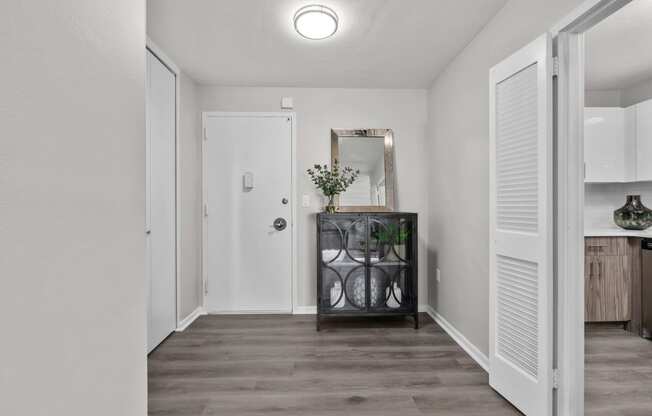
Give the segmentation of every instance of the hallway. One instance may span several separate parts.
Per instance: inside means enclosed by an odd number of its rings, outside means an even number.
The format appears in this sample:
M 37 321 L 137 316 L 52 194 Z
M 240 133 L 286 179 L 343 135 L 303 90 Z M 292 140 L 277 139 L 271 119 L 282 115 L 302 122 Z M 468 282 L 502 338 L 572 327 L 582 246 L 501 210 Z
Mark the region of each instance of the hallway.
M 315 331 L 314 316 L 202 316 L 186 332 L 174 334 L 149 356 L 149 415 L 191 415 L 305 415 L 318 416 L 389 415 L 416 416 L 428 414 L 466 416 L 503 416 L 520 414 L 487 386 L 487 374 L 436 324 L 425 313 L 421 318 L 423 327 L 415 332 L 410 319 L 356 320 L 338 320 L 336 325 L 325 321 L 319 333 Z

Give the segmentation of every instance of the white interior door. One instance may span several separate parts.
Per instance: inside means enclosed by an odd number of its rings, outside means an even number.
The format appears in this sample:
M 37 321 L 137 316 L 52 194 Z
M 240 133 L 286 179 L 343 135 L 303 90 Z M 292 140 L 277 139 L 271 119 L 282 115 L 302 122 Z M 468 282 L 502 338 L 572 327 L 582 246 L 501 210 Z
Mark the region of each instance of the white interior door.
M 209 113 L 204 116 L 205 136 L 205 188 L 206 212 L 205 225 L 206 307 L 208 312 L 292 312 L 292 194 L 292 116 L 288 114 L 223 114 Z M 283 229 L 276 229 L 273 222 L 285 220 L 288 225 Z
M 146 278 L 149 285 L 148 314 L 148 353 L 176 329 L 176 267 L 175 176 L 176 98 L 175 75 L 151 53 L 147 51 L 146 145 Z
M 490 225 L 490 385 L 528 416 L 552 416 L 553 332 L 552 204 L 553 141 L 552 136 L 552 65 L 550 36 L 544 35 L 494 67 L 490 73 L 490 138 Z

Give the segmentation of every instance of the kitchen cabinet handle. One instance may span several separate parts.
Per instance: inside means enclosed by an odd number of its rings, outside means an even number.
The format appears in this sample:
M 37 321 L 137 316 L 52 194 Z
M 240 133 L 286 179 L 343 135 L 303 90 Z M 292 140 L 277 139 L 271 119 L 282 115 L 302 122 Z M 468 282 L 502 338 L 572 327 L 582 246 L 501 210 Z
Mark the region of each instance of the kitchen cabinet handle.
M 593 276 L 593 266 L 594 262 L 592 260 L 589 264 L 589 278 L 592 278 Z

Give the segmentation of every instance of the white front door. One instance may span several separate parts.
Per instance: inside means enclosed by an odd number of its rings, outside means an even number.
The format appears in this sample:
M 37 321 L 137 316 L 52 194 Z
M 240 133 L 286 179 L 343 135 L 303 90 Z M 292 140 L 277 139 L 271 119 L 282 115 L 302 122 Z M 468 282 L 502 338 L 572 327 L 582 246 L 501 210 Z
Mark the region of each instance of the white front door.
M 490 385 L 527 416 L 552 416 L 553 338 L 553 308 L 552 225 L 553 202 L 552 71 L 551 41 L 548 35 L 544 35 L 494 67 L 490 73 L 490 335 Z
M 175 243 L 176 239 L 175 180 L 176 95 L 175 82 L 175 75 L 151 53 L 147 50 L 146 148 L 146 279 L 149 287 L 148 310 L 148 352 L 150 352 L 176 329 L 176 278 Z
M 290 313 L 292 309 L 292 141 L 292 114 L 205 113 L 204 117 L 205 137 L 205 233 L 204 263 L 206 268 L 206 308 L 209 313 L 230 312 L 277 312 Z

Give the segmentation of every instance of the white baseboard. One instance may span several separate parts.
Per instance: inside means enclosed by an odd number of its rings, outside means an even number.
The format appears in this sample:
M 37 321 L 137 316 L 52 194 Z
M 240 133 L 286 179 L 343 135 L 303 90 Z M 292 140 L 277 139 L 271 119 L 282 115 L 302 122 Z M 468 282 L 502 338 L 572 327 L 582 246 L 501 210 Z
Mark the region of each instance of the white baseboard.
M 298 306 L 293 309 L 293 314 L 296 315 L 315 315 L 317 312 L 317 307 L 315 306 Z
M 283 315 L 292 314 L 292 310 L 283 310 L 261 309 L 246 309 L 244 310 L 208 310 L 207 313 L 209 315 Z
M 313 315 L 317 313 L 316 306 L 299 306 L 294 308 L 293 313 L 295 315 Z M 427 312 L 428 305 L 419 305 L 418 309 L 420 313 L 421 312 Z
M 489 359 L 484 353 L 473 344 L 458 330 L 449 322 L 429 305 L 421 306 L 420 304 L 419 311 L 423 307 L 425 312 L 474 360 L 487 372 L 489 372 Z
M 295 315 L 308 315 L 313 314 L 313 315 L 317 313 L 316 308 L 316 306 L 300 306 L 294 308 L 293 313 Z M 428 305 L 419 305 L 418 309 L 420 313 L 421 312 L 427 312 Z
M 198 307 L 185 318 L 179 322 L 176 332 L 182 332 L 196 320 L 200 316 L 207 315 L 202 306 Z

